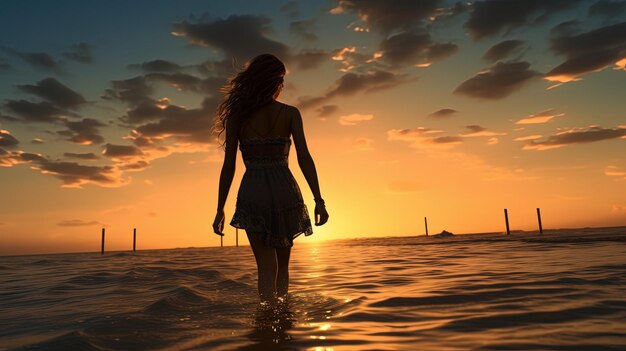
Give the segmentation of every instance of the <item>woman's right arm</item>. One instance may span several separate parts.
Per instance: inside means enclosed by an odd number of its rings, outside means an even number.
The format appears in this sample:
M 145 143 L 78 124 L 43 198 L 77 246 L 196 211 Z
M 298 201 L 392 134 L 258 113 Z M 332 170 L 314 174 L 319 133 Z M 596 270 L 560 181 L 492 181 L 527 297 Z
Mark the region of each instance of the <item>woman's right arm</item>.
M 319 226 L 327 222 L 329 216 L 325 208 L 323 201 L 318 201 L 322 199 L 317 174 L 313 159 L 308 149 L 306 142 L 301 114 L 298 109 L 294 107 L 291 114 L 291 130 L 297 154 L 298 163 L 316 201 L 315 214 L 315 224 Z M 320 218 L 318 220 L 318 214 Z
M 214 233 L 223 236 L 223 232 L 225 217 L 224 208 L 234 176 L 236 167 L 236 161 L 238 141 L 237 134 L 237 126 L 232 122 L 227 122 L 226 125 L 225 156 L 221 171 L 219 180 L 218 201 L 216 215 L 213 225 Z

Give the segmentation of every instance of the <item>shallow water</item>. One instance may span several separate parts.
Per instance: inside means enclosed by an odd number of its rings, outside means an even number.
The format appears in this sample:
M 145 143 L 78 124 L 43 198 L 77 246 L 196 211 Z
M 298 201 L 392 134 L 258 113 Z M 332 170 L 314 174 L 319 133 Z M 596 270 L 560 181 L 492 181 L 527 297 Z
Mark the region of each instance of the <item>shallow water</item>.
M 297 238 L 292 254 L 290 300 L 275 310 L 258 305 L 255 263 L 249 247 L 238 247 L 139 251 L 135 253 L 126 252 L 0 257 L 0 350 L 422 350 L 626 350 L 626 227 L 615 228 L 550 231 L 542 236 L 535 234 L 457 236 L 452 238 L 403 237 L 341 240 L 314 244 Z

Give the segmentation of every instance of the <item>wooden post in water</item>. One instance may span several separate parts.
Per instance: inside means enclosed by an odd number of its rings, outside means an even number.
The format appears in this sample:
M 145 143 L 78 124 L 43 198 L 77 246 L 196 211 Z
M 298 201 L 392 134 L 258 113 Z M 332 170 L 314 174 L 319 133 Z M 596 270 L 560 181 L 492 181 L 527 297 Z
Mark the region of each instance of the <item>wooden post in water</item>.
M 236 247 L 238 247 L 238 228 L 236 228 Z
M 543 233 L 542 222 L 541 217 L 540 208 L 538 208 L 536 209 L 537 213 L 538 223 L 539 229 L 539 233 L 541 234 Z
M 101 245 L 101 254 L 104 254 L 105 240 L 105 228 L 102 228 Z
M 221 235 L 220 238 L 220 247 L 223 247 L 223 235 Z
M 136 228 L 134 228 L 133 231 L 133 251 L 136 251 Z
M 508 212 L 506 208 L 505 207 L 504 211 L 506 227 L 507 235 L 510 235 L 509 223 L 508 216 Z
M 427 237 L 429 235 L 428 231 L 427 218 L 428 217 L 424 217 L 425 231 Z

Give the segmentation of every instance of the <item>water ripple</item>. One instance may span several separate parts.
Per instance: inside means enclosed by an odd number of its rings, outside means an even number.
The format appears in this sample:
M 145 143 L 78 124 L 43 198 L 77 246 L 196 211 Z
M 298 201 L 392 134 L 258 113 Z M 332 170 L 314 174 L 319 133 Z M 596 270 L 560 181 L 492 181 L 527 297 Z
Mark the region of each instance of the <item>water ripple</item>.
M 626 343 L 626 238 L 625 228 L 604 230 L 552 231 L 539 237 L 523 232 L 510 237 L 496 235 L 443 238 L 408 237 L 341 240 L 319 244 L 296 243 L 292 255 L 290 298 L 275 308 L 259 305 L 256 293 L 256 266 L 249 247 L 163 250 L 109 253 L 0 257 L 0 349 L 27 350 L 341 350 L 623 350 Z

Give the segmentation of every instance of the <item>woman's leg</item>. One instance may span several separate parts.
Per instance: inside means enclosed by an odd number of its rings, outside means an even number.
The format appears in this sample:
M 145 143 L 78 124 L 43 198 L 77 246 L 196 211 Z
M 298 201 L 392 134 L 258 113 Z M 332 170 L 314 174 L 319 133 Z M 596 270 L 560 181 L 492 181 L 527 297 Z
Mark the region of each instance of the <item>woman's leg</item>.
M 286 296 L 288 292 L 289 280 L 289 262 L 290 258 L 291 246 L 286 248 L 277 248 L 276 251 L 278 267 L 277 280 L 276 284 L 277 294 L 279 297 Z
M 258 272 L 258 290 L 261 301 L 274 301 L 276 296 L 277 263 L 277 258 L 276 249 L 265 245 L 255 234 L 246 231 L 246 232 L 256 260 Z

